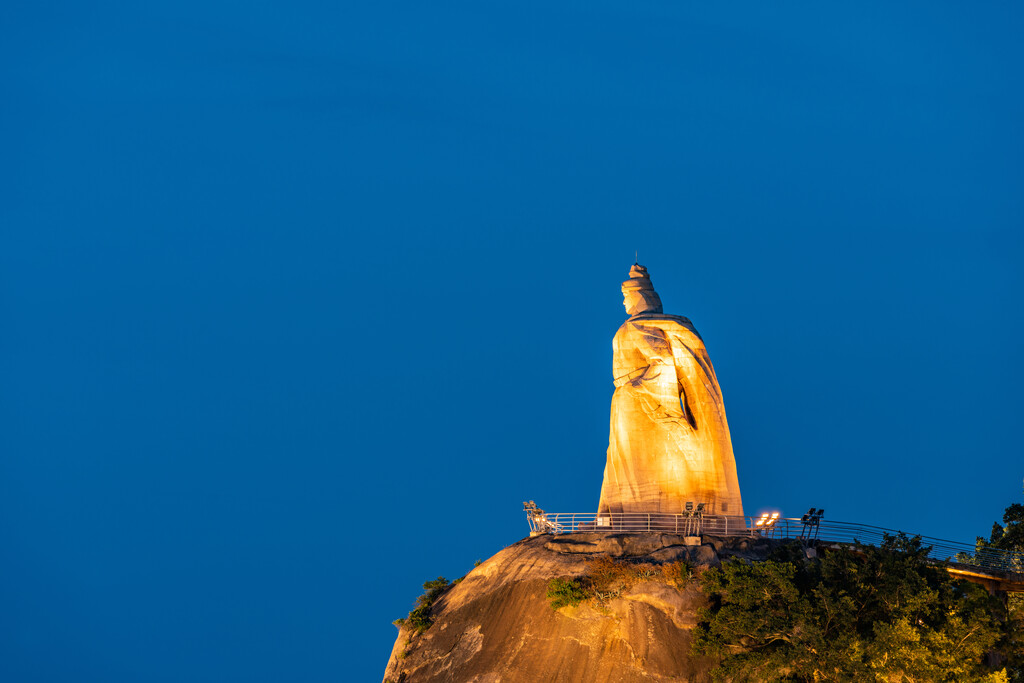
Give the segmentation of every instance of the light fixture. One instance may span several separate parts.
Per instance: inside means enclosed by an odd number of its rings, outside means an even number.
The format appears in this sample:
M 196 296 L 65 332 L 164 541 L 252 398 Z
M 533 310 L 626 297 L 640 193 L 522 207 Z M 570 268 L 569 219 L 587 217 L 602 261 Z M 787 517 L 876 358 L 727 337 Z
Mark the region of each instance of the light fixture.
M 755 522 L 755 526 L 760 528 L 767 529 L 772 528 L 780 517 L 780 512 L 766 512 L 761 514 L 761 517 Z

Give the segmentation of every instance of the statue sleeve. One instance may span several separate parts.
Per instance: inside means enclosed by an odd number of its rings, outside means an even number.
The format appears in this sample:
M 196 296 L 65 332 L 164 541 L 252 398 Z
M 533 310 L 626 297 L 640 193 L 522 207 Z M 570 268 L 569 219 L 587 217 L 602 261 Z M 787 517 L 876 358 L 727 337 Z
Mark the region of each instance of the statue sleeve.
M 657 422 L 680 422 L 688 424 L 684 410 L 685 398 L 681 394 L 682 389 L 678 380 L 671 343 L 664 331 L 658 328 L 636 325 L 634 331 L 635 335 L 634 342 L 637 350 L 644 358 L 647 364 L 646 368 L 641 375 L 630 382 L 630 389 L 635 395 L 638 403 L 648 417 Z

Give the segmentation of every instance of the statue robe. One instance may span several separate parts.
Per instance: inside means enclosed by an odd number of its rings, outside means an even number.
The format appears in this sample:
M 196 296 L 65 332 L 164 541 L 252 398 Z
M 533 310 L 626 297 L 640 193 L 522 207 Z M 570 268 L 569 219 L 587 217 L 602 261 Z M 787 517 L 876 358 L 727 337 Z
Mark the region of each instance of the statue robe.
M 646 312 L 628 318 L 613 339 L 613 371 L 615 391 L 612 397 L 609 446 L 599 506 L 599 512 L 677 513 L 685 511 L 685 502 L 706 503 L 705 514 L 743 516 L 736 468 L 722 394 L 703 341 L 688 318 Z

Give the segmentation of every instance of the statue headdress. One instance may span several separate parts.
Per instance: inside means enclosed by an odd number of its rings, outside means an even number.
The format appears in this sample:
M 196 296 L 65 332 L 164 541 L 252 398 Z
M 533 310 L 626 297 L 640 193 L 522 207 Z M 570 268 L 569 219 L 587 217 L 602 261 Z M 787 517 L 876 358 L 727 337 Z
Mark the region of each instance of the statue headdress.
M 663 309 L 659 295 L 655 291 L 646 267 L 635 263 L 630 269 L 629 275 L 629 279 L 622 283 L 622 289 L 624 293 L 630 291 L 638 291 L 641 295 L 647 304 L 647 312 L 652 312 L 661 313 Z
M 652 283 L 646 267 L 635 263 L 630 269 L 629 275 L 629 279 L 622 283 L 622 290 L 647 290 L 654 291 Z

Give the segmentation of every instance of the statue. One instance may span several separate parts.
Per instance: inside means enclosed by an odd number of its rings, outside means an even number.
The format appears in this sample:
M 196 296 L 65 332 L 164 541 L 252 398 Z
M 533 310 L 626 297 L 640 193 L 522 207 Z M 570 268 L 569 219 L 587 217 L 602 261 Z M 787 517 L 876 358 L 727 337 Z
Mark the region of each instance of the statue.
M 722 394 L 702 339 L 688 318 L 663 314 L 661 301 L 644 266 L 633 264 L 629 279 L 621 285 L 628 317 L 613 338 L 613 373 L 615 389 L 611 405 L 610 433 L 606 464 L 598 513 L 634 512 L 679 514 L 686 511 L 686 502 L 705 503 L 704 515 L 743 516 L 738 479 Z

